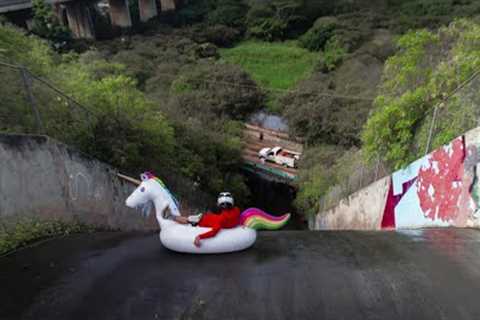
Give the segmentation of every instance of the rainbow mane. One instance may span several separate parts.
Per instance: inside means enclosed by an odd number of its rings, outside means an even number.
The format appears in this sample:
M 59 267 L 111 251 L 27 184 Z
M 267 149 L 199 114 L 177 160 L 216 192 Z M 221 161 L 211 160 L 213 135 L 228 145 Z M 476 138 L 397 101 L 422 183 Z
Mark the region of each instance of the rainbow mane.
M 281 228 L 286 224 L 290 217 L 290 214 L 286 214 L 281 216 L 274 216 L 270 215 L 259 209 L 255 208 L 249 208 L 242 212 L 240 216 L 240 224 L 252 229 L 259 230 L 277 230 Z
M 159 178 L 154 175 L 153 173 L 149 172 L 145 172 L 144 174 L 147 179 L 152 179 L 154 180 L 161 185 L 170 196 L 173 200 L 176 206 L 179 207 L 179 202 L 175 196 L 172 193 L 166 186 L 164 182 Z

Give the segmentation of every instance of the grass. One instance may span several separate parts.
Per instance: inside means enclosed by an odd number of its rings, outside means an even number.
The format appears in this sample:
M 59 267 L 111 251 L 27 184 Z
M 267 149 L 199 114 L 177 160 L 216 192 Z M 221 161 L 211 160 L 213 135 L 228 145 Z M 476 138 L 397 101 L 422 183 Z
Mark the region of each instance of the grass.
M 57 219 L 48 220 L 44 220 L 36 218 L 24 217 L 12 223 L 7 223 L 4 221 L 0 220 L 0 256 L 6 253 L 29 244 L 38 240 L 50 237 L 66 235 L 74 233 L 89 232 L 93 231 L 94 227 L 75 221 L 70 221 L 68 222 Z
M 275 90 L 273 91 L 292 89 L 299 81 L 308 77 L 313 71 L 318 61 L 319 55 L 299 47 L 295 41 L 281 42 L 269 43 L 271 42 L 246 41 L 231 49 L 222 49 L 221 54 L 224 60 L 228 62 L 240 65 L 258 83 L 265 89 Z

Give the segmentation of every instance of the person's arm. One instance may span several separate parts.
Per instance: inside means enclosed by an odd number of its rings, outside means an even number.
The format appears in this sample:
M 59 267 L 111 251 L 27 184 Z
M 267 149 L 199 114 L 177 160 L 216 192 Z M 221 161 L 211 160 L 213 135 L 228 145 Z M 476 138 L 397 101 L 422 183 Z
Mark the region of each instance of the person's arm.
M 213 226 L 210 231 L 206 232 L 195 237 L 194 241 L 194 245 L 197 247 L 200 247 L 201 245 L 200 240 L 213 237 L 220 231 L 221 227 L 222 226 L 218 223 Z
M 198 237 L 201 239 L 203 239 L 210 238 L 216 236 L 216 234 L 220 231 L 221 227 L 220 223 L 217 223 L 213 225 L 211 230 L 202 234 L 201 233 Z

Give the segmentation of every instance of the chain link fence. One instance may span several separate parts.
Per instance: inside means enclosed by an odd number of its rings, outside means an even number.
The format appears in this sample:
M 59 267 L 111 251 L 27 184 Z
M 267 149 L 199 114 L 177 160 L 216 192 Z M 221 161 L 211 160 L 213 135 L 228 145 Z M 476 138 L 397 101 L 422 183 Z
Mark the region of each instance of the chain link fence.
M 3 83 L 0 87 L 1 106 L 0 111 L 0 132 L 31 134 L 44 134 L 68 144 L 73 143 L 79 134 L 88 132 L 93 124 L 94 113 L 60 90 L 48 81 L 38 77 L 25 68 L 0 62 L 0 78 Z
M 420 158 L 442 145 L 449 142 L 454 138 L 463 134 L 467 131 L 480 126 L 480 71 L 478 71 L 449 94 L 443 98 L 441 102 L 427 112 L 423 118 L 422 125 L 416 128 L 416 134 L 410 150 L 411 154 L 416 155 L 416 158 Z M 330 188 L 325 195 L 320 198 L 319 203 L 319 213 L 325 212 L 339 204 L 341 200 L 366 187 L 372 183 L 390 174 L 395 171 L 389 164 L 389 162 L 381 156 L 371 163 L 365 163 L 360 152 L 357 155 L 357 161 L 353 166 L 351 173 L 347 178 L 341 181 Z

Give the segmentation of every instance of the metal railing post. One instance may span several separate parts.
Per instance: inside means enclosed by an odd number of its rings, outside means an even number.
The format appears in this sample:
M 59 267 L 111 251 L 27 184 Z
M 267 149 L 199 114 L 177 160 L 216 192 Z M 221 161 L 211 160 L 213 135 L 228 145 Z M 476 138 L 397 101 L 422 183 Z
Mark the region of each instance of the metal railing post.
M 363 180 L 364 168 L 363 163 L 360 167 L 360 175 L 359 186 L 358 190 L 360 190 L 363 186 Z
M 31 106 L 33 113 L 35 117 L 37 129 L 37 133 L 41 134 L 45 134 L 45 130 L 43 124 L 36 102 L 35 98 L 32 91 L 32 79 L 27 69 L 21 66 L 20 71 L 21 75 L 23 84 L 25 90 L 27 103 Z
M 425 149 L 425 153 L 423 154 L 427 155 L 430 149 L 430 146 L 432 138 L 434 128 L 437 114 L 437 112 L 439 105 L 437 104 L 434 109 L 432 120 L 429 132 L 429 134 L 427 142 Z
M 375 168 L 375 172 L 374 181 L 377 181 L 378 177 L 379 170 L 380 164 L 380 157 L 381 156 L 377 155 L 377 159 Z

